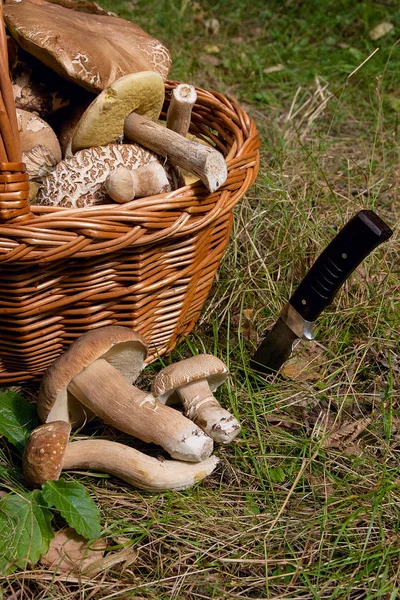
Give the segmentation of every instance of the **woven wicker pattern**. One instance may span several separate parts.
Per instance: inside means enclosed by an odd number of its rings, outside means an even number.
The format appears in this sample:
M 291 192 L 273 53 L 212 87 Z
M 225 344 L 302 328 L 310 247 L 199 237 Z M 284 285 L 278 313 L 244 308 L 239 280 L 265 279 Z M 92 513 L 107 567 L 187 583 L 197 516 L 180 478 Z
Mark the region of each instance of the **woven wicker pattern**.
M 19 151 L 9 77 L 2 77 L 0 111 L 0 256 L 1 272 L 0 295 L 0 384 L 24 381 L 40 377 L 47 366 L 77 337 L 90 329 L 116 323 L 134 328 L 147 338 L 151 347 L 151 359 L 172 350 L 178 340 L 192 330 L 203 307 L 230 236 L 233 208 L 254 181 L 257 175 L 259 138 L 255 123 L 243 110 L 220 94 L 197 89 L 198 99 L 193 112 L 191 133 L 211 141 L 227 157 L 228 179 L 223 187 L 211 195 L 201 182 L 168 193 L 136 200 L 123 205 L 95 206 L 79 210 L 29 206 L 27 199 L 29 187 Z M 178 82 L 166 82 L 165 116 L 171 92 Z M 7 64 L 3 31 L 0 68 Z

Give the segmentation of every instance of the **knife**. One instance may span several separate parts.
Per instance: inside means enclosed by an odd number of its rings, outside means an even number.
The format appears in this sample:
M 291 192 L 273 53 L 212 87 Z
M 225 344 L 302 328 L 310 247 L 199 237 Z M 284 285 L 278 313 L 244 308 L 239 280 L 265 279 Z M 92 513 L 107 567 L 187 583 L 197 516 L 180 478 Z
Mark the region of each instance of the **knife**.
M 251 368 L 257 372 L 267 374 L 276 372 L 289 357 L 291 353 L 293 342 L 297 339 L 313 340 L 313 325 L 325 307 L 331 303 L 336 294 L 349 276 L 369 253 L 382 243 L 391 237 L 393 232 L 385 222 L 372 210 L 362 210 L 355 215 L 339 232 L 317 259 L 289 300 L 271 330 L 267 331 L 265 336 L 255 353 L 250 362 Z

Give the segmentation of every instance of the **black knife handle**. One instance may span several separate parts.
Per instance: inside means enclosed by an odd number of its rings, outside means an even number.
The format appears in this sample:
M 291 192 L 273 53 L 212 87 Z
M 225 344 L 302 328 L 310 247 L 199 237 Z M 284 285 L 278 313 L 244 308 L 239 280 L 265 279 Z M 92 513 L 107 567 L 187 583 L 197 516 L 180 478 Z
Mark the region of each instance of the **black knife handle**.
M 326 306 L 330 304 L 336 294 L 347 278 L 369 253 L 380 244 L 390 238 L 393 232 L 379 216 L 371 210 L 362 210 L 353 217 L 339 232 L 317 259 L 290 299 L 290 303 L 301 316 L 308 321 L 315 321 Z

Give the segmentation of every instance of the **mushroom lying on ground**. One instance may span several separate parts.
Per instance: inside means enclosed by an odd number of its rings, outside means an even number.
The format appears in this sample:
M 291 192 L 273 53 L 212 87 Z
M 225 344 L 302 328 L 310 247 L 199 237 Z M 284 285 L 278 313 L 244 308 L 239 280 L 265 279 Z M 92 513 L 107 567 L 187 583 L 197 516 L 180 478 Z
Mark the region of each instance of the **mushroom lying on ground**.
M 158 118 L 164 98 L 164 85 L 161 77 L 151 72 L 144 72 L 125 76 L 117 80 L 99 94 L 86 110 L 75 129 L 71 144 L 72 152 L 95 145 L 103 146 L 115 141 L 123 134 L 130 141 L 136 142 L 162 156 L 166 157 L 171 164 L 195 173 L 211 192 L 216 191 L 227 180 L 227 167 L 223 155 L 216 149 L 185 138 L 153 121 Z
M 25 110 L 17 109 L 16 114 L 23 161 L 26 165 L 27 170 L 30 179 L 39 179 L 53 171 L 56 165 L 61 159 L 61 148 L 55 133 L 48 123 L 36 115 Z
M 147 165 L 156 164 L 161 166 L 160 158 L 146 149 L 134 144 L 108 144 L 110 145 L 85 149 L 59 162 L 54 171 L 42 180 L 42 184 L 36 198 L 36 204 L 48 206 L 59 206 L 71 208 L 78 208 L 111 202 L 105 183 L 110 174 L 121 167 L 125 167 L 131 171 Z M 169 189 L 169 184 L 162 188 L 164 192 Z M 160 191 L 155 192 L 150 188 L 151 195 Z
M 105 190 L 109 197 L 116 202 L 121 203 L 129 202 L 135 198 L 145 197 L 155 195 L 165 191 L 170 190 L 170 186 L 167 174 L 162 165 L 157 162 L 151 162 L 146 165 L 133 170 L 123 167 L 119 167 L 110 172 L 105 182 Z
M 136 487 L 145 490 L 181 490 L 189 488 L 213 472 L 219 461 L 215 455 L 195 464 L 179 461 L 166 460 L 161 461 L 120 443 L 105 440 L 93 439 L 69 442 L 69 438 L 71 426 L 64 421 L 56 421 L 39 426 L 33 431 L 25 444 L 22 462 L 24 477 L 28 485 L 33 488 L 39 487 L 48 480 L 58 480 L 62 470 L 84 469 L 97 470 L 114 475 Z
M 7 28 L 21 47 L 64 78 L 71 80 L 90 91 L 99 92 L 121 76 L 138 71 L 151 70 L 157 72 L 166 80 L 171 64 L 170 53 L 165 46 L 133 23 L 118 17 L 105 14 L 92 14 L 77 11 L 41 0 L 18 0 L 4 5 L 4 17 Z
M 229 374 L 226 365 L 218 358 L 212 355 L 200 354 L 170 365 L 166 367 L 156 375 L 152 385 L 152 393 L 163 403 L 172 404 L 181 401 L 183 405 L 184 413 L 217 442 L 226 444 L 233 440 L 238 434 L 240 430 L 240 425 L 237 419 L 221 406 L 212 393 L 227 379 Z
M 178 411 L 162 404 L 149 393 L 131 385 L 137 379 L 147 355 L 147 345 L 143 337 L 129 328 L 120 326 L 106 326 L 88 332 L 77 338 L 59 358 L 46 370 L 40 386 L 37 407 L 38 413 L 42 422 L 50 422 L 60 420 L 76 425 L 82 424 L 88 416 L 84 409 L 89 409 L 89 416 L 97 415 L 106 423 L 126 433 L 142 440 L 160 445 L 173 457 L 182 460 L 194 462 L 203 460 L 212 454 L 213 440 L 191 421 Z

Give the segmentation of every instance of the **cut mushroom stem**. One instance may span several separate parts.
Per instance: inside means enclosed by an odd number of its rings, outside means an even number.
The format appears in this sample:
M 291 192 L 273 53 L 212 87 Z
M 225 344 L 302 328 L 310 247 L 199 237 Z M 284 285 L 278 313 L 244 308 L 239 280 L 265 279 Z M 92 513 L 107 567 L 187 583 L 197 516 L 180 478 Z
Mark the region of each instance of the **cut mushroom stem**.
M 197 98 L 197 94 L 194 86 L 182 83 L 173 89 L 170 103 L 167 114 L 166 127 L 184 137 L 186 137 L 190 127 L 192 110 Z M 176 180 L 176 187 L 182 187 L 186 184 L 184 176 L 179 167 L 173 166 L 173 172 L 174 180 Z
M 227 166 L 223 155 L 215 149 L 185 138 L 175 132 L 133 112 L 125 119 L 124 132 L 126 138 L 139 144 L 166 158 L 174 165 L 196 174 L 211 192 L 218 190 L 225 182 L 227 178 Z
M 139 167 L 134 170 L 129 169 L 126 167 L 119 167 L 115 169 L 110 173 L 105 182 L 105 189 L 107 193 L 115 202 L 122 203 L 128 202 L 136 198 L 146 197 L 158 194 L 164 191 L 169 191 L 169 181 L 165 170 L 162 165 L 157 162 L 150 162 L 149 164 Z
M 214 355 L 201 354 L 170 365 L 158 373 L 153 382 L 152 393 L 164 403 L 173 403 L 177 401 L 182 403 L 185 416 L 192 420 L 217 442 L 225 444 L 231 442 L 238 434 L 240 430 L 240 425 L 237 419 L 228 411 L 222 407 L 214 396 L 212 392 L 228 378 L 228 371 L 223 362 Z
M 194 86 L 182 83 L 173 89 L 170 103 L 167 114 L 167 119 L 166 124 L 168 129 L 174 131 L 185 138 L 190 128 L 192 110 L 197 98 L 197 94 Z
M 169 460 L 160 461 L 137 450 L 119 443 L 106 440 L 90 439 L 68 443 L 71 425 L 63 421 L 55 421 L 37 427 L 31 434 L 25 446 L 23 458 L 23 471 L 26 482 L 31 488 L 40 487 L 46 480 L 58 480 L 62 470 L 91 469 L 111 474 L 140 489 L 153 491 L 174 490 L 181 490 L 191 487 L 212 473 L 220 460 L 214 456 L 196 464 Z

